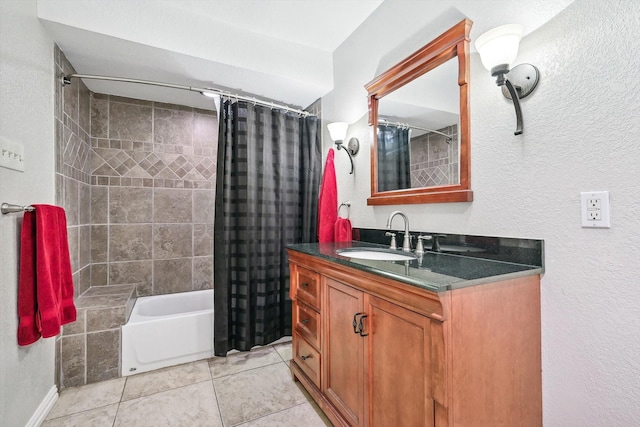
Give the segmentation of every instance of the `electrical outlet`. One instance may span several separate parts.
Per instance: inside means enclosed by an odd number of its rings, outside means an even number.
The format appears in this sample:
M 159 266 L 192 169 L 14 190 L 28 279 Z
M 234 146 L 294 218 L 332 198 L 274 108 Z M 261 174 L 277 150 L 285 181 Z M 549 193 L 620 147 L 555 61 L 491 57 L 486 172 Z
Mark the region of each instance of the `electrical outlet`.
M 587 219 L 591 221 L 602 221 L 602 208 L 601 210 L 602 203 L 600 198 L 587 198 Z
M 587 228 L 610 228 L 610 214 L 609 191 L 599 191 L 595 192 L 581 192 L 581 203 L 582 227 Z

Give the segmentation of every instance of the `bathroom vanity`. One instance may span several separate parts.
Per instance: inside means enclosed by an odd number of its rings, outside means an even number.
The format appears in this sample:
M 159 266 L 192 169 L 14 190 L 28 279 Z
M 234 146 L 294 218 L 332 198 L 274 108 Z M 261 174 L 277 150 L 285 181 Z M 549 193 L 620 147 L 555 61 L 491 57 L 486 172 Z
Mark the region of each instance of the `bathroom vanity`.
M 541 376 L 540 283 L 541 266 L 430 252 L 419 258 L 406 261 L 391 261 L 350 258 L 335 251 L 349 247 L 376 248 L 381 246 L 362 242 L 351 243 L 301 244 L 288 246 L 291 277 L 290 295 L 293 302 L 293 359 L 290 365 L 294 379 L 299 380 L 335 426 L 424 426 L 449 427 L 542 426 Z

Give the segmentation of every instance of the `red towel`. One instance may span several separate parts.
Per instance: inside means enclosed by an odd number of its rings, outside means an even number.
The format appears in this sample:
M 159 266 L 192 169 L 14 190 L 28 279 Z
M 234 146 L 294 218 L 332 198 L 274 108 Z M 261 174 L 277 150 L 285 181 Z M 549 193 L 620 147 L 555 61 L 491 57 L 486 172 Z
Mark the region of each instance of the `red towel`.
M 335 224 L 335 242 L 352 242 L 352 228 L 350 220 L 347 218 L 343 218 L 339 217 Z
M 73 301 L 74 291 L 68 245 L 65 211 L 61 208 L 49 205 L 34 205 L 35 212 L 26 212 L 23 219 L 21 241 L 20 276 L 18 294 L 18 314 L 19 318 L 18 337 L 18 345 L 27 345 L 36 341 L 41 337 L 51 337 L 59 334 L 61 325 L 76 321 L 76 309 Z
M 328 153 L 326 161 L 324 173 L 320 191 L 318 207 L 318 242 L 334 242 L 334 226 L 338 216 L 337 199 L 337 190 L 334 160 L 334 150 L 331 148 Z

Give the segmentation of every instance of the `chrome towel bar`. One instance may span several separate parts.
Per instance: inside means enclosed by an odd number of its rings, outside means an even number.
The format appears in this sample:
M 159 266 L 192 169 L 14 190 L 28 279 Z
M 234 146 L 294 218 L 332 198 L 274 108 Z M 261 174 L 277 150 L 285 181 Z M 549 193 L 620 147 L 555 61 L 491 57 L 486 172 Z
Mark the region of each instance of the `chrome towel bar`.
M 35 210 L 36 209 L 32 206 L 28 205 L 29 206 L 25 206 L 10 204 L 5 202 L 0 205 L 0 210 L 2 214 L 25 212 L 29 211 L 30 212 Z

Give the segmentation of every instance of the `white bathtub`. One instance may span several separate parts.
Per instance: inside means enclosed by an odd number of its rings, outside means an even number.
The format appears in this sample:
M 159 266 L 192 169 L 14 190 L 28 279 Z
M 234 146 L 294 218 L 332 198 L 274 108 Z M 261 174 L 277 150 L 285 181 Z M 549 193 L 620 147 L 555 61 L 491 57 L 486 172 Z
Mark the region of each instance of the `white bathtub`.
M 122 377 L 174 365 L 214 357 L 213 344 L 213 290 L 197 291 L 137 298 L 128 322 L 122 326 Z

